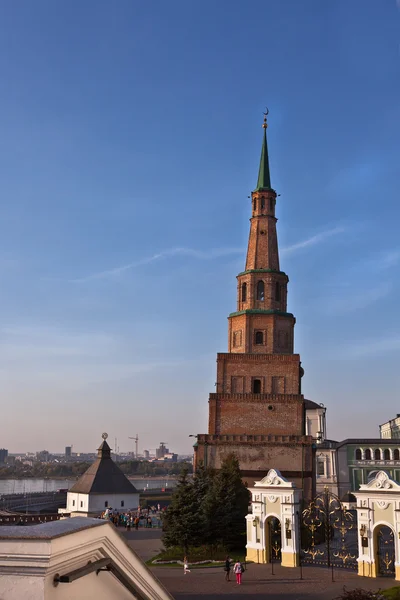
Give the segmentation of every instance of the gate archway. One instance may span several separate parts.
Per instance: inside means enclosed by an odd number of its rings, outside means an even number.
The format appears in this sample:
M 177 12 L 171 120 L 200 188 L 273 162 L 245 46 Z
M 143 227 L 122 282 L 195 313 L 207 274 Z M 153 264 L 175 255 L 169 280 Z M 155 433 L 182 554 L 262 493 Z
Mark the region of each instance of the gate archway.
M 276 562 L 281 562 L 282 544 L 282 537 L 281 524 L 280 519 L 273 515 L 268 517 L 265 521 L 265 559 L 267 563 Z
M 379 471 L 374 478 L 366 484 L 362 484 L 359 491 L 354 493 L 357 499 L 359 555 L 358 563 L 360 575 L 371 577 L 393 577 L 400 581 L 400 567 L 397 563 L 400 556 L 400 484 L 393 480 L 383 471 Z
M 247 530 L 246 559 L 250 561 L 266 563 L 272 560 L 286 567 L 295 567 L 299 565 L 299 507 L 301 491 L 295 487 L 294 483 L 287 480 L 276 470 L 271 469 L 263 479 L 256 482 L 250 490 L 252 496 L 251 505 L 251 512 L 246 516 Z
M 394 532 L 388 525 L 379 525 L 375 528 L 374 532 L 376 555 L 377 575 L 385 577 L 395 577 L 395 549 Z

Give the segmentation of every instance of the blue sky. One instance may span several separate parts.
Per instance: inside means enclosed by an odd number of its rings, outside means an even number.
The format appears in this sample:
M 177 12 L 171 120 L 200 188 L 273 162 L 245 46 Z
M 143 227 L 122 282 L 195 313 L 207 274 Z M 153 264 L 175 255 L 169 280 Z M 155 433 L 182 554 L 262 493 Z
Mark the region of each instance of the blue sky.
M 281 266 L 290 276 L 289 309 L 297 316 L 295 351 L 300 352 L 306 373 L 302 387 L 307 397 L 328 407 L 328 435 L 332 438 L 378 435 L 378 424 L 399 413 L 400 328 L 398 315 L 399 269 L 400 10 L 395 0 L 363 0 L 324 2 L 317 0 L 191 2 L 172 0 L 67 3 L 23 0 L 0 7 L 0 276 L 0 387 L 3 408 L 0 429 L 0 444 L 13 452 L 45 448 L 57 452 L 73 442 L 75 450 L 94 451 L 104 430 L 126 451 L 134 447 L 127 437 L 139 433 L 139 448 L 155 448 L 162 439 L 178 452 L 190 452 L 189 433 L 207 432 L 208 393 L 214 390 L 216 352 L 227 349 L 227 315 L 236 308 L 236 274 L 243 269 L 250 214 L 249 194 L 256 182 L 262 132 L 262 111 L 269 105 L 269 143 L 272 185 L 281 194 L 277 210 Z

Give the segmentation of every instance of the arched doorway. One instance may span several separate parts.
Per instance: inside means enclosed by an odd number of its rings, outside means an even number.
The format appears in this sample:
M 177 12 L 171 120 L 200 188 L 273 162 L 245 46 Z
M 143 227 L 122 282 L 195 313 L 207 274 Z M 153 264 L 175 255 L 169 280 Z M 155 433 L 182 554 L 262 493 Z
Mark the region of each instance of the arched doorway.
M 395 547 L 394 534 L 392 529 L 384 524 L 376 528 L 374 532 L 375 539 L 377 574 L 378 576 L 395 577 Z
M 282 545 L 281 530 L 281 523 L 279 519 L 275 516 L 271 516 L 266 519 L 265 524 L 265 542 L 266 562 L 277 562 L 281 563 L 281 549 Z

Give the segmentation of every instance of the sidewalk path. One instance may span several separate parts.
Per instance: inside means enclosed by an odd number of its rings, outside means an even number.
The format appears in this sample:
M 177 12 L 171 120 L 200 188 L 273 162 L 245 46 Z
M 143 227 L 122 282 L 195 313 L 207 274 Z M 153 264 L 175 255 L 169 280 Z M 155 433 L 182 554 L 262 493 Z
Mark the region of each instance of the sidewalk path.
M 395 580 L 383 578 L 377 579 L 363 578 L 351 571 L 336 569 L 334 573 L 335 582 L 331 581 L 331 570 L 311 567 L 303 567 L 303 580 L 300 580 L 300 569 L 284 568 L 274 564 L 274 576 L 270 565 L 249 564 L 243 576 L 242 586 L 237 586 L 232 573 L 230 582 L 224 582 L 225 574 L 222 567 L 192 569 L 190 574 L 184 575 L 183 568 L 151 567 L 154 573 L 176 600 L 213 600 L 227 595 L 232 600 L 246 599 L 253 600 L 332 600 L 340 594 L 344 585 L 350 590 L 359 587 L 372 590 L 383 589 L 396 585 Z M 143 560 L 147 560 L 158 553 L 161 546 L 161 531 L 154 529 L 144 529 L 124 534 L 129 544 Z

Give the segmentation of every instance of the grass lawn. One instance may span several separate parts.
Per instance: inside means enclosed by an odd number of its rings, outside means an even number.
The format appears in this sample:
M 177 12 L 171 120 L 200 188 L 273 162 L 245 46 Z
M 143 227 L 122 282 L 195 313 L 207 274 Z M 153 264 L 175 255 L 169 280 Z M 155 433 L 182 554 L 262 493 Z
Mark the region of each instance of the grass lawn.
M 189 563 L 191 568 L 200 568 L 211 566 L 223 566 L 228 554 L 233 562 L 239 559 L 241 562 L 245 562 L 245 549 L 243 548 L 228 553 L 226 549 L 206 546 L 201 547 L 190 548 L 187 554 Z M 147 562 L 148 566 L 160 566 L 175 567 L 182 568 L 182 563 L 184 555 L 184 550 L 179 547 L 171 547 L 162 551 Z
M 390 588 L 381 592 L 382 595 L 386 598 L 390 600 L 400 600 L 400 586 L 397 586 Z

